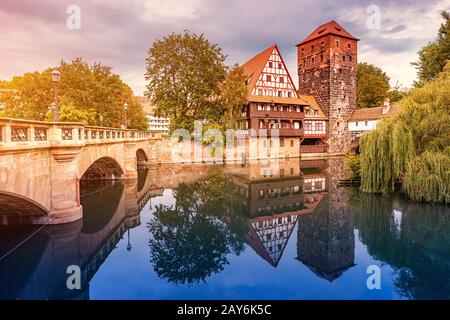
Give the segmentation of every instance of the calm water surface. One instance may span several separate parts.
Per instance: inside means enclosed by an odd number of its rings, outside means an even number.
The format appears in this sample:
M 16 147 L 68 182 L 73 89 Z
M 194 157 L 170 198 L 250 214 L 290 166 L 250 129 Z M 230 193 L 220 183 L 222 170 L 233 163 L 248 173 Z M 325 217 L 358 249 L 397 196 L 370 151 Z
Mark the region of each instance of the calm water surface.
M 397 196 L 384 197 L 360 193 L 355 189 L 338 187 L 338 181 L 344 174 L 342 160 L 308 161 L 289 160 L 281 162 L 278 167 L 270 169 L 264 165 L 230 166 L 159 166 L 140 171 L 137 183 L 82 183 L 83 220 L 64 225 L 43 227 L 11 224 L 0 227 L 0 299 L 433 299 L 450 299 L 450 207 L 412 203 Z M 66 285 L 68 265 L 80 266 L 82 273 L 81 290 L 68 290 Z M 367 267 L 377 265 L 381 271 L 381 289 L 369 290 L 367 286 Z

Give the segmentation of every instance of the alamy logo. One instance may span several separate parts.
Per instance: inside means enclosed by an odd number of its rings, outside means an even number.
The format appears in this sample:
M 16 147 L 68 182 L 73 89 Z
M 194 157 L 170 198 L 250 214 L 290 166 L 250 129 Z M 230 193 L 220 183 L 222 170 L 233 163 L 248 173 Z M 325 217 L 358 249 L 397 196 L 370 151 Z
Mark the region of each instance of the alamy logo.
M 381 289 L 381 270 L 379 266 L 375 265 L 371 265 L 367 267 L 366 272 L 369 276 L 366 283 L 368 289 L 371 290 L 377 289 L 377 290 Z
M 70 290 L 78 289 L 77 290 L 81 289 L 81 270 L 79 266 L 75 265 L 71 265 L 67 267 L 66 273 L 70 275 L 67 279 L 66 284 L 67 288 Z
M 81 10 L 79 6 L 77 5 L 69 5 L 67 8 L 66 13 L 69 14 L 69 15 L 66 21 L 66 27 L 70 30 L 80 30 L 81 28 Z
M 367 9 L 367 13 L 369 16 L 366 23 L 368 29 L 373 30 L 380 30 L 381 28 L 381 10 L 379 6 L 375 5 L 370 5 Z

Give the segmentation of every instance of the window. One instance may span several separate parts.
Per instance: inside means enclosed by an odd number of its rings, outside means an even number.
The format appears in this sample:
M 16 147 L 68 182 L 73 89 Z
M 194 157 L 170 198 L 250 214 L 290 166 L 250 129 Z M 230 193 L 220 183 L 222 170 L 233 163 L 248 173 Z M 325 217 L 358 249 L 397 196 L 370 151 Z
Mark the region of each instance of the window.
M 284 83 L 284 77 L 282 76 L 280 76 L 280 81 L 278 82 L 283 83 Z
M 280 63 L 278 63 L 278 68 L 281 69 L 282 69 L 282 64 Z
M 301 49 L 301 54 L 304 55 L 304 48 Z
M 280 138 L 280 147 L 284 147 L 284 139 L 282 138 Z
M 269 62 L 268 66 L 269 64 L 269 68 L 272 68 L 273 67 L 273 63 L 271 62 Z
M 365 126 L 368 126 L 368 121 L 365 121 Z
M 320 61 L 323 62 L 323 54 L 321 54 L 320 57 Z
M 312 59 L 312 63 L 314 63 L 314 56 Z
M 335 44 L 337 48 L 338 46 L 339 48 L 339 40 L 336 40 Z
M 277 106 L 273 106 L 273 111 L 278 111 L 278 107 Z
M 346 56 L 344 54 L 343 59 L 344 63 L 346 60 Z
M 294 142 L 292 139 L 290 142 L 291 147 L 294 147 Z M 291 168 L 291 173 L 292 175 L 293 168 Z
M 279 90 L 278 93 L 278 97 L 282 97 L 282 91 Z
M 288 108 L 289 113 L 290 112 L 292 112 L 292 107 L 290 105 Z
M 314 51 L 314 45 L 311 46 L 311 51 Z
M 323 124 L 319 122 L 320 123 L 316 123 L 316 130 L 318 131 L 322 131 L 323 129 L 322 124 L 323 126 Z
M 262 89 L 258 89 L 258 94 L 259 96 L 263 96 L 263 90 Z
M 266 80 L 269 82 L 273 81 L 271 79 L 271 75 L 266 75 Z
M 355 126 L 358 126 L 358 122 L 357 123 L 356 121 Z
M 292 93 L 290 90 L 288 93 L 288 98 L 292 98 Z
M 296 112 L 301 112 L 300 108 L 298 105 L 296 108 Z
M 264 120 L 259 120 L 259 127 L 260 129 L 265 128 L 265 124 Z
M 349 44 L 347 45 L 349 49 L 351 48 L 351 44 Z
M 257 110 L 259 111 L 263 111 L 264 110 L 263 105 L 259 104 L 257 106 Z
M 321 44 L 322 48 L 324 46 L 324 42 L 322 40 Z
M 314 115 L 317 116 L 318 116 L 318 110 L 314 110 Z
M 273 92 L 270 88 L 270 90 L 268 90 L 268 96 L 273 96 Z
M 352 56 L 349 56 L 349 61 L 352 62 Z

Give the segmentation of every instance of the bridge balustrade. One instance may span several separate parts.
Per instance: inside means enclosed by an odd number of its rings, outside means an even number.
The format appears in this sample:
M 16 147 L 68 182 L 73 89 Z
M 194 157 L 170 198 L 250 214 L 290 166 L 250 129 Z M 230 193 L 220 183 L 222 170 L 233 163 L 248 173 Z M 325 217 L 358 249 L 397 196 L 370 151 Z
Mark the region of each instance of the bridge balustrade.
M 80 123 L 64 122 L 53 123 L 49 122 L 4 118 L 0 118 L 0 150 L 31 148 L 39 148 L 52 147 L 56 145 L 60 145 L 64 146 L 71 145 L 77 145 L 82 146 L 88 144 L 107 143 L 111 143 L 123 141 L 135 141 L 150 139 L 158 139 L 161 137 L 152 132 L 130 129 L 111 128 L 105 127 L 87 126 Z

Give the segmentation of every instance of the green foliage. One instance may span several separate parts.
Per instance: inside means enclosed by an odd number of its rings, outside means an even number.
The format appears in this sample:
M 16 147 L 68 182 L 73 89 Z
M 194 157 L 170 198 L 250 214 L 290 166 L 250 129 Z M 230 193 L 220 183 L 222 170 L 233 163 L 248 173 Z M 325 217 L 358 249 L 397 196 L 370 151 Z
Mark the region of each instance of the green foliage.
M 214 172 L 207 180 L 189 184 L 181 184 L 175 192 L 176 206 L 157 206 L 152 220 L 147 224 L 152 237 L 149 242 L 150 249 L 150 259 L 158 276 L 172 283 L 190 285 L 203 281 L 214 273 L 220 272 L 228 262 L 227 255 L 232 252 L 238 254 L 243 251 L 245 235 L 247 231 L 246 218 L 243 214 L 242 199 L 236 198 L 240 196 L 238 191 L 230 179 L 220 172 Z
M 129 105 L 128 112 L 128 123 L 130 128 L 136 128 L 145 129 L 147 125 L 142 107 L 133 96 L 131 88 L 122 81 L 119 75 L 112 73 L 112 68 L 96 63 L 90 66 L 79 57 L 69 63 L 62 60 L 58 68 L 62 75 L 58 88 L 60 116 L 60 121 L 79 121 L 91 125 L 100 125 L 99 115 L 103 115 L 103 126 L 118 127 L 124 123 L 124 112 L 122 107 L 125 102 Z M 54 99 L 54 90 L 49 68 L 42 72 L 34 72 L 15 77 L 5 85 L 9 89 L 14 89 L 0 94 L 0 100 L 6 107 L 3 116 L 36 120 L 52 119 L 51 105 Z
M 357 108 L 369 108 L 382 106 L 385 99 L 388 95 L 389 87 L 389 77 L 379 68 L 371 64 L 365 63 L 358 63 L 357 70 Z
M 361 174 L 361 165 L 360 156 L 358 155 L 350 155 L 352 156 L 348 156 L 346 160 L 347 164 L 348 169 L 349 167 L 350 173 L 350 178 L 352 179 L 356 179 L 360 178 Z
M 242 111 L 242 107 L 246 101 L 247 97 L 247 88 L 245 84 L 246 77 L 243 71 L 244 70 L 237 65 L 235 65 L 228 73 L 227 77 L 221 89 L 222 107 L 223 109 L 221 122 L 224 129 L 237 129 L 237 119 L 239 119 Z
M 401 183 L 406 194 L 413 199 L 434 202 L 443 202 L 448 203 L 450 199 L 449 176 L 450 120 L 450 62 L 435 81 L 428 82 L 421 88 L 413 89 L 407 98 L 400 102 L 400 111 L 392 117 L 381 120 L 376 129 L 363 135 L 360 141 L 362 190 L 368 192 L 389 192 L 394 190 L 395 182 Z
M 354 192 L 350 198 L 349 205 L 352 209 L 355 224 L 360 240 L 366 245 L 370 255 L 375 259 L 390 265 L 393 269 L 394 281 L 398 294 L 408 299 L 448 299 L 450 291 L 450 206 L 412 202 L 396 196 L 381 196 L 358 192 Z
M 148 53 L 146 79 L 148 81 L 146 94 L 155 106 L 155 112 L 157 116 L 171 117 L 171 130 L 178 128 L 184 128 L 192 131 L 195 120 L 205 120 L 211 123 L 221 123 L 227 127 L 235 127 L 235 117 L 246 98 L 245 78 L 241 69 L 236 66 L 228 72 L 228 68 L 225 64 L 225 56 L 217 45 L 210 42 L 202 35 L 197 35 L 186 31 L 182 34 L 172 34 L 154 42 Z
M 438 74 L 442 71 L 450 57 L 450 13 L 444 10 L 441 14 L 444 20 L 440 27 L 436 40 L 421 48 L 418 53 L 420 59 L 416 62 L 412 63 L 418 71 L 418 76 L 419 80 L 415 82 L 415 86 L 419 87 L 424 85 L 426 81 L 434 80 Z

